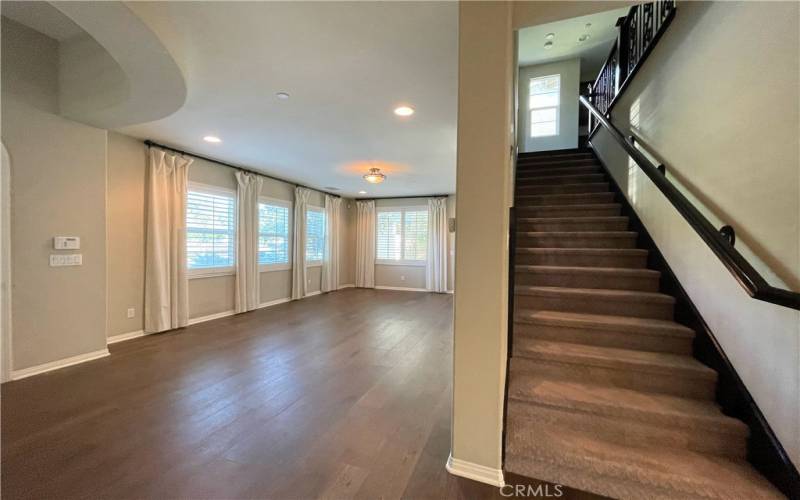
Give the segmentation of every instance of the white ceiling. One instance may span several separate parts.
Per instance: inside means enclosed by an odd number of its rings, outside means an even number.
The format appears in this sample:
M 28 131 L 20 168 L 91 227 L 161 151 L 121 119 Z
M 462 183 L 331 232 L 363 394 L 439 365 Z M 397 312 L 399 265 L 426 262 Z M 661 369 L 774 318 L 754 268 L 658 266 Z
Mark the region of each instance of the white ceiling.
M 26 1 L 4 0 L 0 3 L 0 13 L 5 16 L 59 41 L 83 34 L 84 30 L 57 9 L 47 2 L 41 1 Z
M 343 195 L 357 196 L 363 188 L 370 197 L 451 193 L 455 191 L 457 91 L 457 2 L 366 2 L 362 3 L 326 2 L 132 2 L 127 4 L 159 37 L 183 70 L 188 92 L 186 104 L 166 119 L 119 129 L 123 133 L 160 142 L 318 188 L 337 187 Z M 383 184 L 372 186 L 360 178 L 373 163 L 389 176 Z M 416 107 L 416 114 L 403 120 L 391 112 L 399 103 Z M 201 140 L 206 135 L 218 135 L 224 142 L 212 145 Z M 282 90 L 292 95 L 284 102 L 274 96 Z
M 518 57 L 520 66 L 544 63 L 577 57 L 581 58 L 581 81 L 594 80 L 606 59 L 617 36 L 616 20 L 628 14 L 628 8 L 622 8 L 521 29 L 519 33 Z M 544 49 L 545 37 L 548 33 L 555 33 L 553 48 L 548 50 Z M 591 35 L 587 41 L 581 43 L 577 40 L 584 33 Z M 591 23 L 590 29 L 585 27 L 587 23 Z

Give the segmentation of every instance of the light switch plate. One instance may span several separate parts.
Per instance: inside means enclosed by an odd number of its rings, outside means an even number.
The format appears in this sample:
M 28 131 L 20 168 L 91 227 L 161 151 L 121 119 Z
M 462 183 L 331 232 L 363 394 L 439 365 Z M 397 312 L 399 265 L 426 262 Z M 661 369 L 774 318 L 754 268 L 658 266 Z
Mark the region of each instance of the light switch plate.
M 54 249 L 59 250 L 73 250 L 80 249 L 80 237 L 74 236 L 55 236 L 54 239 Z
M 74 266 L 78 266 L 82 265 L 82 254 L 51 254 L 49 261 L 51 267 Z

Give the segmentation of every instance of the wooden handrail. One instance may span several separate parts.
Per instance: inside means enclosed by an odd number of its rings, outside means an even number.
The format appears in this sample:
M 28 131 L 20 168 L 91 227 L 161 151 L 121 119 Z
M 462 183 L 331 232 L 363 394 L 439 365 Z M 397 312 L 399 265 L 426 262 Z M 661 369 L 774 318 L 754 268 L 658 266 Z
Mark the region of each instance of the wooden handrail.
M 582 96 L 578 99 L 610 135 L 626 152 L 664 195 L 702 239 L 750 296 L 756 299 L 795 309 L 800 309 L 800 293 L 771 286 L 733 246 L 727 237 L 720 233 L 702 213 L 642 154 L 629 139 L 624 136 L 586 97 Z

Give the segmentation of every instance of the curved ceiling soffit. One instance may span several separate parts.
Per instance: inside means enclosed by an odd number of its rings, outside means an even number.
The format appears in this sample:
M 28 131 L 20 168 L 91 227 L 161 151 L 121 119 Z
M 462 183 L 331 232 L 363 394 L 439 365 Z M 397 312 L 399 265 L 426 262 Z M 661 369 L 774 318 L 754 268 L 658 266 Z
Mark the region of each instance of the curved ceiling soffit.
M 62 60 L 59 104 L 62 116 L 101 128 L 111 129 L 158 120 L 172 114 L 184 105 L 187 95 L 186 81 L 176 62 L 153 31 L 122 2 L 88 2 L 54 1 L 52 5 L 83 29 L 105 51 L 99 58 L 113 58 L 114 67 L 107 72 L 111 77 L 99 80 L 80 55 Z M 113 77 L 114 70 L 125 73 L 118 78 Z

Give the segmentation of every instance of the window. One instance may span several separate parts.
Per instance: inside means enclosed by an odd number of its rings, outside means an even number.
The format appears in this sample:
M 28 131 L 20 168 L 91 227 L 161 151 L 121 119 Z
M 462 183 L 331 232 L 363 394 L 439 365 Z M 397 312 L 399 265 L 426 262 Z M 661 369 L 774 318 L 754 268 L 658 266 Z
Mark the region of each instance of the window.
M 530 126 L 530 137 L 540 137 L 555 136 L 559 135 L 560 91 L 560 75 L 553 75 L 530 79 L 529 98 Z
M 306 261 L 307 265 L 321 265 L 324 257 L 325 239 L 325 212 L 320 208 L 315 207 L 306 209 Z
M 383 209 L 378 211 L 376 225 L 376 262 L 383 264 L 393 264 L 422 265 L 426 262 L 428 233 L 428 212 L 426 207 L 408 207 L 404 208 Z
M 263 270 L 290 269 L 290 242 L 289 238 L 291 221 L 290 216 L 291 206 L 289 202 L 269 199 L 262 199 L 259 203 L 259 223 L 258 262 Z
M 186 224 L 187 228 L 187 266 L 190 274 L 199 275 L 231 272 L 235 264 L 235 212 L 236 196 L 234 191 L 209 186 L 190 184 L 187 196 Z

